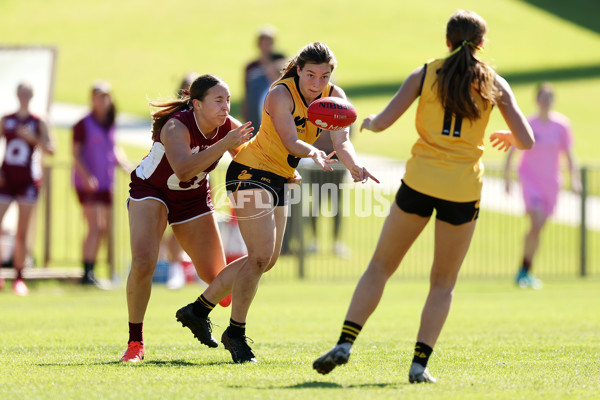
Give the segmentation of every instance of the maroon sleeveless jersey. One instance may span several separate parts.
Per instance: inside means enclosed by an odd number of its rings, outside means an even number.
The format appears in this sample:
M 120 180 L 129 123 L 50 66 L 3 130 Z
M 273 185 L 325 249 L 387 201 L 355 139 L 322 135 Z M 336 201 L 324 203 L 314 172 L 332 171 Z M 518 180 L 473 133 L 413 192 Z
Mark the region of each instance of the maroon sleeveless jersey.
M 154 142 L 149 153 L 132 173 L 132 190 L 137 179 L 141 179 L 165 195 L 167 201 L 176 203 L 197 198 L 203 196 L 210 202 L 207 174 L 217 166 L 219 160 L 216 161 L 205 170 L 188 181 L 182 182 L 176 176 L 166 157 L 164 146 L 158 137 Z M 190 148 L 193 154 L 201 152 L 225 137 L 231 129 L 231 121 L 229 116 L 222 126 L 217 128 L 217 133 L 210 139 L 205 137 L 198 127 L 192 110 L 184 110 L 175 113 L 171 118 L 177 119 L 187 127 L 190 138 Z
M 3 132 L 6 139 L 6 146 L 4 158 L 2 165 L 2 170 L 6 179 L 15 184 L 23 185 L 33 183 L 38 183 L 41 178 L 41 166 L 39 160 L 33 157 L 35 147 L 17 135 L 17 129 L 21 127 L 26 126 L 39 137 L 41 133 L 40 130 L 40 118 L 31 114 L 27 117 L 22 119 L 15 113 L 4 117 L 3 122 Z

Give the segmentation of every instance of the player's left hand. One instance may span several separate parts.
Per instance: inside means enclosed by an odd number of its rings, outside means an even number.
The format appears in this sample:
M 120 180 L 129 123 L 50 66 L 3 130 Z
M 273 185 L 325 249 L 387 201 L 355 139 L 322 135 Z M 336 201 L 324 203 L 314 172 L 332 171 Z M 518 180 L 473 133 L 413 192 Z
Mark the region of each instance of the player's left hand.
M 302 178 L 298 171 L 296 170 L 294 176 L 290 178 L 289 177 L 287 182 L 290 187 L 292 187 L 292 188 L 301 184 Z
M 501 151 L 507 151 L 514 143 L 514 138 L 512 132 L 507 130 L 502 130 L 494 132 L 490 136 L 490 141 L 492 142 L 492 146 L 496 148 Z
M 376 182 L 376 183 L 380 183 L 381 182 L 370 173 L 368 171 L 365 167 L 361 167 L 357 165 L 354 166 L 354 167 L 350 169 L 350 172 L 354 182 L 359 182 L 366 183 L 369 178 Z

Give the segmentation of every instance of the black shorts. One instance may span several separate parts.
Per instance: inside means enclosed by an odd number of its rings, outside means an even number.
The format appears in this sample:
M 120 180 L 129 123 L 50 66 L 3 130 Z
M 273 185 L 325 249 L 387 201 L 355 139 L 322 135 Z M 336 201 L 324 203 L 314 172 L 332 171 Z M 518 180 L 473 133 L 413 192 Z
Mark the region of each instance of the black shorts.
M 408 213 L 415 214 L 424 217 L 430 217 L 435 209 L 436 211 L 436 219 L 455 225 L 459 225 L 476 220 L 479 213 L 479 200 L 468 202 L 456 202 L 439 199 L 416 191 L 409 187 L 403 181 L 396 195 L 396 203 L 400 209 Z
M 228 168 L 226 176 L 226 183 L 227 193 L 237 192 L 241 190 L 256 189 L 263 189 L 268 191 L 272 196 L 273 206 L 283 206 L 287 204 L 287 199 L 289 195 L 289 191 L 286 185 L 288 179 L 268 171 L 252 168 L 234 161 L 232 161 Z

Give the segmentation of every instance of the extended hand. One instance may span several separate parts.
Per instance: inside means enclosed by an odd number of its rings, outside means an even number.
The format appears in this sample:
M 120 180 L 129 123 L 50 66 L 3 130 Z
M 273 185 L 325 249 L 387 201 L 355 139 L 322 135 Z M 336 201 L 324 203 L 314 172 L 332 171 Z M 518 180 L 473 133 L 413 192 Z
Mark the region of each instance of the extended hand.
M 354 182 L 359 182 L 366 183 L 369 178 L 376 182 L 376 183 L 380 183 L 380 181 L 371 174 L 370 174 L 366 168 L 358 166 L 354 166 L 350 171 L 352 177 Z
M 363 129 L 370 130 L 371 130 L 371 126 L 370 128 L 371 123 L 375 116 L 375 114 L 372 114 L 370 115 L 364 119 L 361 125 L 360 130 L 361 132 Z
M 335 153 L 335 151 L 331 153 L 327 156 L 325 152 L 318 150 L 312 157 L 313 161 L 318 165 L 325 171 L 333 171 L 333 168 L 328 165 L 331 164 L 338 162 L 337 161 L 336 159 L 331 159 L 331 158 Z
M 492 146 L 498 149 L 498 150 L 502 150 L 506 152 L 514 143 L 514 139 L 513 135 L 511 131 L 503 130 L 499 130 L 501 131 L 497 131 L 490 135 L 490 141 L 492 142 Z
M 229 132 L 228 133 L 223 140 L 226 141 L 227 149 L 232 150 L 238 147 L 252 138 L 252 132 L 255 128 L 251 127 L 251 122 L 246 122 L 246 123 L 237 128 L 234 129 Z

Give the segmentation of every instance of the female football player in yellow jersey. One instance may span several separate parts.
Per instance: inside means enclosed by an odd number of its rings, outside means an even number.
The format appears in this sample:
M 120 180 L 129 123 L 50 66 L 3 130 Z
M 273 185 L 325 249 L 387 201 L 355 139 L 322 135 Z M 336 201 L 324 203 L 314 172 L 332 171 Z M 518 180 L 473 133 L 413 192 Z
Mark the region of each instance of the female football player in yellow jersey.
M 239 151 L 228 168 L 226 182 L 239 224 L 240 230 L 248 250 L 248 257 L 233 262 L 222 271 L 197 301 L 188 305 L 198 317 L 197 326 L 190 328 L 197 337 L 210 335 L 209 313 L 217 302 L 232 292 L 232 309 L 230 325 L 222 335 L 222 343 L 231 353 L 234 363 L 256 362 L 256 358 L 247 343 L 245 333 L 246 317 L 262 274 L 273 267 L 279 255 L 286 223 L 285 206 L 287 194 L 286 184 L 300 180 L 295 170 L 300 158 L 310 158 L 324 170 L 332 170 L 329 164 L 336 161 L 329 158 L 334 154 L 328 155 L 312 146 L 321 130 L 307 120 L 307 106 L 317 98 L 331 96 L 345 98 L 344 90 L 330 83 L 331 74 L 336 65 L 336 60 L 330 49 L 320 41 L 306 45 L 286 66 L 280 79 L 273 84 L 265 100 L 261 125 L 258 133 L 248 145 Z M 353 146 L 349 139 L 349 128 L 331 133 L 335 151 L 339 159 L 347 167 L 355 181 L 377 180 L 363 167 L 358 163 Z
M 495 131 L 490 137 L 494 147 L 505 150 L 512 146 L 522 149 L 530 149 L 534 143 L 532 130 L 518 106 L 507 82 L 477 57 L 477 51 L 483 42 L 487 27 L 485 22 L 477 13 L 461 10 L 452 15 L 447 24 L 446 43 L 451 53 L 446 58 L 429 62 L 413 71 L 387 106 L 379 114 L 369 116 L 363 122 L 360 128 L 378 132 L 389 127 L 419 98 L 416 116 L 416 125 L 419 137 L 412 150 L 412 157 L 407 163 L 404 179 L 383 228 L 374 254 L 354 293 L 338 343 L 313 363 L 314 369 L 323 374 L 348 361 L 353 343 L 362 328 L 379 303 L 387 280 L 395 272 L 407 251 L 427 224 L 434 209 L 436 210 L 434 259 L 430 274 L 430 289 L 422 314 L 413 361 L 409 373 L 409 382 L 436 382 L 427 369 L 427 362 L 448 314 L 458 273 L 471 241 L 478 214 L 483 169 L 481 158 L 484 147 L 484 135 L 490 113 L 494 104 L 498 107 L 511 131 Z

